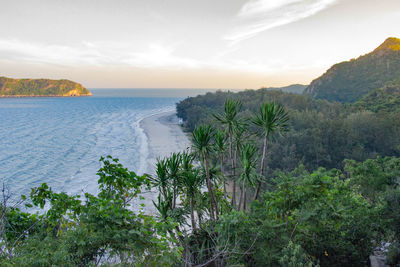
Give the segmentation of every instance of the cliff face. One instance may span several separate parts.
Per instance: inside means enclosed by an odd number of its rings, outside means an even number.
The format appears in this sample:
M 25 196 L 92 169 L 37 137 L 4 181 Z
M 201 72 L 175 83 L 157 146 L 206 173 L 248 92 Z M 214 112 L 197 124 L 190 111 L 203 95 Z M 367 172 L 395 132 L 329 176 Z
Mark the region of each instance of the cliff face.
M 356 59 L 334 65 L 324 74 L 315 80 L 305 89 L 304 93 L 309 94 L 316 98 L 326 99 L 330 101 L 349 102 L 354 102 L 376 89 L 384 87 L 386 84 L 395 82 L 400 80 L 400 39 L 394 38 L 388 38 L 386 41 L 372 52 Z
M 39 96 L 92 96 L 91 92 L 80 84 L 69 80 L 61 80 L 39 79 L 13 79 L 4 77 L 0 77 L 0 97 L 8 97 Z

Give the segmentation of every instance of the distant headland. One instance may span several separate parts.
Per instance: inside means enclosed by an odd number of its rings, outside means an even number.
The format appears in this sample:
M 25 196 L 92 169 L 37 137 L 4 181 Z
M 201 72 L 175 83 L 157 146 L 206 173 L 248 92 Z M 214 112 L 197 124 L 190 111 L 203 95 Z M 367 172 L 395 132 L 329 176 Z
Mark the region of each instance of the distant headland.
M 59 80 L 43 79 L 15 79 L 4 77 L 0 77 L 0 97 L 4 98 L 5 97 L 66 97 L 87 96 L 91 96 L 92 94 L 90 91 L 80 84 L 69 80 L 63 79 Z

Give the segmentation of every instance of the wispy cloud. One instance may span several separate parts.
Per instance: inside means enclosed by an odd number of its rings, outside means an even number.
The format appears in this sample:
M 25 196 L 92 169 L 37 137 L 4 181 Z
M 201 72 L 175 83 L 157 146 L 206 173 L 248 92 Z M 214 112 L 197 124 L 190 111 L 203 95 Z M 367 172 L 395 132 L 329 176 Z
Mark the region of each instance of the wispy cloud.
M 231 32 L 224 36 L 224 39 L 230 41 L 230 44 L 233 45 L 245 40 L 253 37 L 260 33 L 270 29 L 288 24 L 311 16 L 325 9 L 339 0 L 252 0 L 243 5 L 237 16 L 238 21 L 241 26 L 235 27 Z
M 0 60 L 9 60 L 22 62 L 39 63 L 71 66 L 78 65 L 95 65 L 99 66 L 106 65 L 125 65 L 144 68 L 161 67 L 197 67 L 200 63 L 195 60 L 174 55 L 175 50 L 174 46 L 166 46 L 156 43 L 150 43 L 143 47 L 135 49 L 131 44 L 127 43 L 105 42 L 96 43 L 88 42 L 83 42 L 71 46 L 30 42 L 26 42 L 15 39 L 0 39 Z
M 48 44 L 33 42 L 27 42 L 16 39 L 0 39 L 0 61 L 8 61 L 20 63 L 37 63 L 52 66 L 80 67 L 91 66 L 95 66 L 109 68 L 115 66 L 131 67 L 145 69 L 191 70 L 189 69 L 228 70 L 254 72 L 267 73 L 287 69 L 296 69 L 304 67 L 304 65 L 292 64 L 279 60 L 269 60 L 268 63 L 259 63 L 225 57 L 223 53 L 207 58 L 197 59 L 193 57 L 185 57 L 176 55 L 179 51 L 179 44 L 166 46 L 156 42 L 145 45 L 139 48 L 134 48 L 131 43 L 107 42 L 81 42 L 70 46 L 54 44 Z M 237 49 L 232 46 L 232 50 Z

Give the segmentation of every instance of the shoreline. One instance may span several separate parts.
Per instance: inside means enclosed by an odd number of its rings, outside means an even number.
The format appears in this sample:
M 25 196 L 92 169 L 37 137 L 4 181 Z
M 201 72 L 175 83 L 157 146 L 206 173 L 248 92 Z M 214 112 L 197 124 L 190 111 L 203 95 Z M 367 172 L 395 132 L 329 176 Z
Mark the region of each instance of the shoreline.
M 140 120 L 139 125 L 146 137 L 147 155 L 145 159 L 144 158 L 145 164 L 144 173 L 150 175 L 154 175 L 155 171 L 155 166 L 158 158 L 166 157 L 175 152 L 180 152 L 184 150 L 188 147 L 190 147 L 190 141 L 187 135 L 183 131 L 176 116 L 176 111 L 172 110 L 151 115 Z M 134 201 L 134 205 L 139 211 L 141 203 L 145 205 L 144 212 L 150 214 L 158 212 L 154 206 L 152 201 L 157 202 L 158 190 L 153 189 L 150 191 L 142 192 L 141 195 L 145 198 L 141 200 L 138 199 Z
M 173 153 L 180 152 L 190 147 L 190 141 L 187 135 L 183 131 L 176 116 L 176 110 L 167 111 L 152 115 L 142 119 L 139 123 L 140 128 L 143 129 L 144 134 L 146 135 L 148 148 L 148 154 L 146 160 L 146 164 L 145 173 L 153 174 L 155 170 L 155 165 L 157 161 L 157 158 L 161 158 L 166 157 Z

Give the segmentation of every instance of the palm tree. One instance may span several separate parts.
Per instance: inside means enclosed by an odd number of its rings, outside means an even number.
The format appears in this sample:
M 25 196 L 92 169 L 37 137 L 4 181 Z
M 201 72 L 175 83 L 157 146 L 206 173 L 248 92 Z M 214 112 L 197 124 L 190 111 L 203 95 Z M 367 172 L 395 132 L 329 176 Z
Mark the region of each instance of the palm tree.
M 240 157 L 241 150 L 243 145 L 243 141 L 244 141 L 246 137 L 247 125 L 246 123 L 242 121 L 238 121 L 234 133 L 234 143 L 235 147 L 234 156 L 234 165 L 235 171 L 238 167 L 238 157 Z M 240 188 L 240 194 L 239 205 L 236 210 L 240 210 L 240 208 L 242 201 L 243 193 L 242 195 L 243 188 L 239 186 Z
M 242 194 L 241 199 L 243 199 L 243 211 L 247 210 L 246 209 L 246 186 L 254 186 L 257 178 L 256 167 L 256 162 L 257 158 L 255 157 L 257 150 L 256 146 L 255 145 L 246 143 L 248 144 L 243 145 L 241 153 L 241 167 L 242 171 L 241 172 L 240 179 L 242 183 Z M 240 202 L 239 204 L 239 210 L 240 208 Z
M 166 159 L 157 159 L 156 168 L 156 174 L 153 178 L 153 176 L 150 177 L 151 183 L 152 181 L 153 186 L 158 187 L 160 192 L 161 192 L 164 200 L 168 199 L 167 198 L 167 189 L 169 186 L 169 179 L 168 175 Z
M 224 157 L 226 150 L 226 139 L 227 139 L 225 134 L 223 131 L 217 130 L 215 134 L 215 152 L 216 152 L 220 162 L 220 170 L 223 182 L 224 197 L 226 200 L 226 182 L 224 174 Z
M 260 128 L 263 139 L 263 152 L 261 160 L 261 166 L 260 175 L 257 187 L 254 198 L 256 200 L 259 194 L 264 176 L 266 155 L 267 153 L 268 139 L 275 134 L 284 132 L 288 130 L 288 124 L 289 118 L 288 114 L 280 104 L 275 104 L 274 102 L 266 103 L 261 106 L 259 113 L 255 114 L 252 120 L 253 123 Z
M 231 163 L 231 178 L 233 181 L 232 204 L 234 208 L 236 205 L 236 188 L 235 171 L 235 167 L 233 151 L 233 137 L 235 129 L 237 125 L 238 118 L 238 114 L 240 113 L 242 107 L 242 103 L 240 101 L 227 99 L 224 105 L 224 113 L 221 115 L 213 114 L 216 120 L 220 122 L 221 124 L 225 126 L 228 133 L 229 141 L 229 155 Z
M 181 166 L 184 171 L 188 171 L 192 169 L 193 165 L 192 166 L 193 161 L 195 158 L 195 156 L 191 153 L 187 151 L 183 151 L 181 154 L 181 158 L 182 162 L 181 161 Z
M 198 169 L 186 169 L 188 170 L 183 170 L 181 174 L 180 173 L 181 180 L 181 184 L 186 194 L 186 198 L 189 199 L 190 205 L 191 218 L 192 230 L 196 230 L 196 224 L 194 214 L 194 203 L 196 195 L 200 192 L 200 188 L 203 182 L 203 178 L 200 174 L 200 170 Z
M 167 169 L 169 178 L 172 182 L 173 190 L 173 200 L 172 204 L 173 210 L 176 206 L 176 200 L 178 192 L 177 193 L 178 187 L 178 179 L 179 179 L 178 175 L 180 167 L 181 161 L 181 154 L 179 153 L 173 153 L 166 161 Z
M 206 181 L 211 200 L 210 207 L 210 214 L 213 219 L 218 219 L 218 208 L 215 197 L 212 183 L 211 183 L 209 167 L 209 161 L 210 155 L 212 151 L 212 140 L 214 133 L 214 129 L 209 125 L 203 125 L 195 128 L 193 132 L 193 147 L 197 156 L 200 160 L 205 168 L 206 176 Z M 215 209 L 215 218 L 214 215 L 214 207 Z

